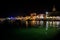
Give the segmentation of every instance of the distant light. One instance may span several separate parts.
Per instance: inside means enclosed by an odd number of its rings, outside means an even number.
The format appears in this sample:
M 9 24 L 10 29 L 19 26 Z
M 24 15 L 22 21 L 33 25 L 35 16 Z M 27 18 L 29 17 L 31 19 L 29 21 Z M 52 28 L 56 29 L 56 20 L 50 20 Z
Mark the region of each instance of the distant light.
M 5 18 L 10 20 L 10 18 L 9 17 Z
M 9 19 L 11 18 L 6 18 Z
M 58 17 L 57 15 L 56 19 L 60 19 L 59 15 Z
M 36 17 L 39 18 L 39 16 Z
M 45 17 L 41 14 L 40 17 L 42 19 Z
M 57 23 L 58 26 L 60 23 L 58 22 Z
M 48 14 L 48 12 L 45 13 Z
M 11 17 L 7 18 L 9 19 L 14 20 L 17 18 Z
M 9 18 L 13 18 L 15 17 L 11 17 Z

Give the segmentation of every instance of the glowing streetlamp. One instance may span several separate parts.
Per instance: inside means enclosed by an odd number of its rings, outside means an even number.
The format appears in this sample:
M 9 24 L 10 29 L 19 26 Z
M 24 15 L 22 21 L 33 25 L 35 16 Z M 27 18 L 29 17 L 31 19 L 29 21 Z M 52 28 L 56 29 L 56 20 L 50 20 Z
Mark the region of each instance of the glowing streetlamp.
M 46 12 L 46 18 L 48 18 L 48 12 Z

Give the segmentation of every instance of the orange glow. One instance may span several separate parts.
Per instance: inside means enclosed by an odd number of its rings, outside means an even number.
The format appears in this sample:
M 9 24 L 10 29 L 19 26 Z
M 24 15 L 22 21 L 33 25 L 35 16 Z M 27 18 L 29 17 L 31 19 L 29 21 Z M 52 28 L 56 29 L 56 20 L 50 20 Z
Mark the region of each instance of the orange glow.
M 31 25 L 35 25 L 36 23 L 36 21 L 31 21 Z
M 28 21 L 26 21 L 26 26 L 28 26 Z
M 31 13 L 30 16 L 36 16 L 36 13 Z

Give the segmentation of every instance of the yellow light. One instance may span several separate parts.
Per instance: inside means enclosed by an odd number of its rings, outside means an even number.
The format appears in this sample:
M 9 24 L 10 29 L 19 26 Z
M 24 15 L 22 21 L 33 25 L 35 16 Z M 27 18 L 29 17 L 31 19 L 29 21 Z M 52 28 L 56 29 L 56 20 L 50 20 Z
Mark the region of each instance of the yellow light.
M 45 18 L 49 18 L 51 17 L 47 17 Z
M 52 18 L 51 16 L 50 18 Z
M 45 13 L 48 14 L 48 12 Z
M 39 18 L 39 16 L 35 16 L 38 18 Z
M 36 21 L 31 21 L 31 25 L 35 25 L 36 23 Z
M 28 26 L 28 21 L 26 21 L 26 26 Z
M 43 14 L 41 14 L 40 17 L 42 20 L 44 18 Z

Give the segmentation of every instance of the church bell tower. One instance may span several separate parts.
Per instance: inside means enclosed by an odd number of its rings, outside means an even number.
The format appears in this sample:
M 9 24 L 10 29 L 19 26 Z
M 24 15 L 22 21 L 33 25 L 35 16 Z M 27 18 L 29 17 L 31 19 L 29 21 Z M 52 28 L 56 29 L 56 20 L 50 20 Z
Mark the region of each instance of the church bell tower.
M 54 4 L 52 11 L 56 11 L 55 5 Z

